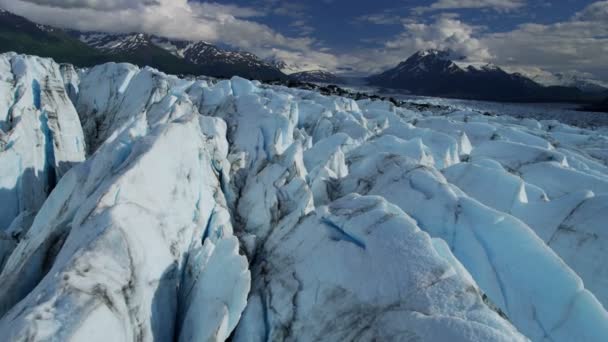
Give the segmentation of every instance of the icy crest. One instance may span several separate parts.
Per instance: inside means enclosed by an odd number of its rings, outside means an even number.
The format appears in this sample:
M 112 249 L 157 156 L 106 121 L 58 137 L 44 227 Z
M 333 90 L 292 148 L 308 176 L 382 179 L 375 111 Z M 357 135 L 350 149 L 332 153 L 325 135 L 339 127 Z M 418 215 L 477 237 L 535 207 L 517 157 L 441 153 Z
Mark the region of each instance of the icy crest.
M 52 61 L 35 57 L 5 54 L 0 56 L 0 270 L 19 239 L 26 233 L 34 217 L 57 182 L 71 166 L 84 160 L 85 156 L 85 142 L 77 113 L 65 89 L 60 66 Z
M 486 116 L 473 111 L 454 110 L 444 116 L 400 108 L 384 102 L 330 97 L 309 91 L 264 85 L 239 78 L 220 81 L 184 80 L 151 69 L 111 63 L 80 71 L 42 59 L 8 54 L 0 57 L 0 114 L 3 144 L 0 153 L 0 200 L 6 204 L 0 213 L 0 252 L 4 261 L 0 278 L 0 332 L 13 340 L 41 341 L 55 338 L 79 342 L 101 336 L 106 340 L 224 340 L 231 336 L 233 341 L 300 340 L 379 340 L 521 341 L 603 341 L 608 335 L 608 267 L 602 262 L 608 242 L 604 227 L 608 197 L 608 138 L 597 132 L 545 121 Z M 37 172 L 45 182 L 25 184 L 36 191 L 24 190 L 21 178 L 29 176 L 21 164 Z

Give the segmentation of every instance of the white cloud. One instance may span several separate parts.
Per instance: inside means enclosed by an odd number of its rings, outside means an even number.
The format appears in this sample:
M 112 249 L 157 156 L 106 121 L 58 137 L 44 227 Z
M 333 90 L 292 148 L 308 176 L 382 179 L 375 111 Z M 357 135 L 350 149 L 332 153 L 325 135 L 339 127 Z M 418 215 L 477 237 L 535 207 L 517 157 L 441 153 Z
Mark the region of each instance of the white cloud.
M 512 70 L 547 70 L 553 72 L 575 72 L 590 75 L 608 81 L 608 66 L 605 59 L 608 54 L 608 1 L 599 1 L 589 5 L 565 21 L 544 25 L 531 23 L 523 24 L 511 31 L 499 32 L 490 32 L 482 28 L 472 26 L 453 16 L 442 13 L 431 23 L 416 21 L 405 22 L 403 32 L 391 38 L 380 48 L 367 48 L 360 51 L 349 59 L 342 59 L 352 64 L 356 70 L 367 70 L 374 72 L 394 66 L 418 50 L 428 48 L 451 49 L 474 60 L 491 62 Z
M 402 32 L 389 38 L 379 37 L 375 46 L 371 49 L 369 41 L 363 46 L 337 54 L 309 36 L 313 29 L 308 22 L 308 14 L 292 20 L 292 28 L 297 36 L 287 36 L 257 22 L 256 18 L 269 15 L 306 12 L 305 6 L 290 6 L 287 0 L 261 0 L 252 3 L 252 7 L 227 5 L 210 2 L 201 3 L 184 0 L 46 0 L 0 0 L 0 6 L 41 23 L 78 29 L 119 32 L 143 32 L 177 38 L 221 42 L 253 52 L 262 57 L 277 57 L 291 64 L 305 65 L 309 69 L 325 68 L 330 71 L 346 67 L 362 74 L 379 71 L 395 65 L 418 50 L 427 48 L 450 49 L 475 61 L 487 61 L 512 68 L 542 68 L 555 71 L 577 70 L 594 74 L 608 81 L 608 68 L 604 59 L 608 52 L 608 0 L 596 1 L 562 22 L 544 25 L 531 23 L 521 25 L 513 30 L 497 33 L 469 24 L 453 14 L 446 13 L 442 9 L 469 8 L 485 8 L 500 11 L 513 10 L 525 5 L 525 1 L 465 0 L 438 0 L 432 4 L 438 12 L 428 21 L 401 18 L 392 12 L 381 12 L 360 17 L 360 22 L 403 25 Z
M 509 12 L 526 6 L 526 0 L 438 0 L 429 6 L 417 7 L 413 11 L 420 12 L 424 12 L 441 10 L 464 9 L 481 9 L 485 8 L 492 9 L 499 12 Z
M 415 22 L 409 22 L 404 24 L 405 31 L 392 40 L 385 43 L 385 47 L 388 49 L 413 52 L 424 49 L 435 49 L 450 50 L 473 61 L 486 61 L 492 57 L 489 51 L 474 35 L 476 28 L 461 21 L 448 16 L 449 17 L 439 17 L 434 23 L 430 24 Z
M 603 79 L 608 79 L 608 68 L 606 62 L 606 56 L 608 52 L 608 1 L 602 1 L 591 4 L 573 16 L 570 20 L 547 25 L 535 24 L 523 24 L 514 30 L 507 32 L 486 34 L 481 40 L 496 56 L 495 63 L 502 65 L 530 67 L 534 66 L 544 68 L 556 72 L 575 70 L 592 73 Z
M 601 21 L 608 22 L 608 1 L 600 1 L 591 4 L 581 11 L 574 16 L 574 20 L 585 21 L 595 21 L 593 22 Z
M 366 22 L 378 25 L 392 25 L 401 23 L 402 19 L 400 16 L 396 15 L 390 13 L 390 11 L 384 11 L 386 12 L 374 13 L 365 15 L 355 18 L 355 22 Z

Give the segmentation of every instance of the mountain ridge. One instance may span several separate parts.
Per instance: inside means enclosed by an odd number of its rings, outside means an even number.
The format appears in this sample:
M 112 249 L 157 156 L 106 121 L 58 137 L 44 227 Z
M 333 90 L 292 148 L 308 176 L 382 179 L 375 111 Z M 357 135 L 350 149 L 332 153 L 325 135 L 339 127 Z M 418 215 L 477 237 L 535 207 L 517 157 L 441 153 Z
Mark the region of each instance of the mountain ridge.
M 574 87 L 554 86 L 546 87 L 519 73 L 510 73 L 498 66 L 492 64 L 478 63 L 467 63 L 464 57 L 456 56 L 451 51 L 432 50 L 423 50 L 417 52 L 393 68 L 367 78 L 371 85 L 389 88 L 407 90 L 416 95 L 423 95 L 497 101 L 534 102 L 538 101 L 588 102 L 597 98 Z
M 84 32 L 61 29 L 35 23 L 3 9 L 0 16 L 0 52 L 16 52 L 51 57 L 61 63 L 70 63 L 80 67 L 88 67 L 107 62 L 126 62 L 141 66 L 149 66 L 170 74 L 183 75 L 203 75 L 221 78 L 237 76 L 264 81 L 283 80 L 289 79 L 306 82 L 345 83 L 344 79 L 325 70 L 315 71 L 302 65 L 290 65 L 278 59 L 262 59 L 249 52 L 227 50 L 206 42 L 175 39 L 140 33 L 120 33 Z M 416 95 L 424 95 L 481 100 L 531 102 L 567 102 L 596 103 L 602 99 L 600 85 L 572 77 L 563 77 L 551 84 L 544 83 L 521 73 L 510 73 L 504 68 L 492 64 L 467 62 L 465 57 L 451 51 L 433 50 L 423 50 L 414 54 L 394 68 L 365 78 L 371 85 L 406 90 Z
M 142 50 L 161 50 L 180 60 L 195 66 L 197 73 L 209 76 L 227 78 L 235 75 L 252 79 L 268 80 L 281 79 L 286 77 L 279 69 L 265 62 L 254 54 L 249 52 L 227 50 L 203 41 L 193 41 L 170 38 L 140 33 L 118 34 L 110 34 L 99 32 L 85 32 L 73 31 L 72 34 L 87 45 L 111 54 L 130 53 Z
M 0 16 L 0 52 L 15 52 L 50 57 L 61 63 L 70 63 L 80 67 L 89 67 L 107 62 L 126 62 L 141 66 L 149 66 L 170 74 L 185 75 L 203 75 L 224 78 L 236 76 L 265 81 L 286 78 L 285 74 L 273 66 L 264 62 L 252 53 L 244 52 L 232 52 L 201 41 L 182 41 L 140 33 L 117 34 L 96 32 L 83 32 L 58 28 L 38 24 L 3 9 Z M 179 55 L 169 45 L 174 47 L 175 43 L 186 47 L 183 55 Z

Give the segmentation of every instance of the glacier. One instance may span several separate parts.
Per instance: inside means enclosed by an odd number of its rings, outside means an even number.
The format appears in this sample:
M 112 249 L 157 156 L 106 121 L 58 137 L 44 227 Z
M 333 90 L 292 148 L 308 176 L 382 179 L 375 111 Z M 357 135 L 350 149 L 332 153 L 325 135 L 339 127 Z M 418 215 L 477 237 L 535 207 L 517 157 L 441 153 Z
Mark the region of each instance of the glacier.
M 83 70 L 42 58 L 9 53 L 0 55 L 0 334 L 11 341 L 225 341 L 310 340 L 605 341 L 608 337 L 608 267 L 603 261 L 607 253 L 608 165 L 608 137 L 604 131 L 571 126 L 553 121 L 486 115 L 473 109 L 417 110 L 378 100 L 357 100 L 241 79 L 179 78 L 153 69 L 110 63 Z

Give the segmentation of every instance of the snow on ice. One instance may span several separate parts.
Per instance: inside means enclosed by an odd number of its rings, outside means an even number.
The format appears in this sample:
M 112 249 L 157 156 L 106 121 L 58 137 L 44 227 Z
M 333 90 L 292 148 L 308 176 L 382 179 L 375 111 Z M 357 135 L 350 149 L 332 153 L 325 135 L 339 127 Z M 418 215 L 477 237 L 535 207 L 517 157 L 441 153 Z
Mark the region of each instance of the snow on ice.
M 599 131 L 568 126 L 557 122 L 484 115 L 474 110 L 415 111 L 381 101 L 355 100 L 244 80 L 182 79 L 147 68 L 111 63 L 84 70 L 35 57 L 0 54 L 0 333 L 11 341 L 169 341 L 223 341 L 314 340 L 605 341 L 608 337 L 608 265 L 604 264 L 608 243 L 605 224 L 608 220 L 608 138 Z

